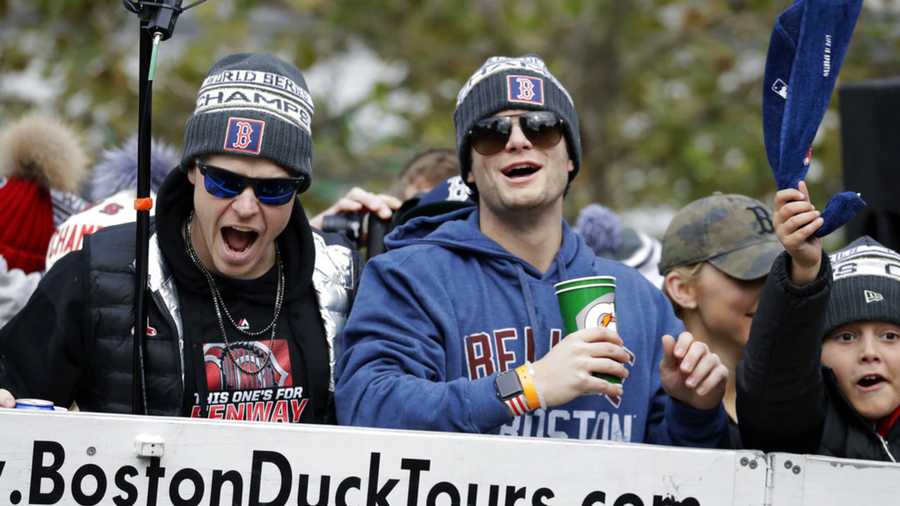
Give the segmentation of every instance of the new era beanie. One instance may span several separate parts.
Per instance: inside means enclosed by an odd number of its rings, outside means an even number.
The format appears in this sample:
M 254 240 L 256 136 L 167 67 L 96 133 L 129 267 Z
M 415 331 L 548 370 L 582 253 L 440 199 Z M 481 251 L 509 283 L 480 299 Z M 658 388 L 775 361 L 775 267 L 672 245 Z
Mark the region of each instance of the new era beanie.
M 568 176 L 571 182 L 580 168 L 581 149 L 578 118 L 571 95 L 550 72 L 541 58 L 534 54 L 516 58 L 501 56 L 491 57 L 471 76 L 459 92 L 454 117 L 462 180 L 466 182 L 471 166 L 469 131 L 476 122 L 504 110 L 545 110 L 554 112 L 563 119 L 565 136 L 569 155 L 574 167 Z
M 311 167 L 312 149 L 311 126 L 314 105 L 303 76 L 295 66 L 268 54 L 243 53 L 226 56 L 213 65 L 199 90 L 194 113 L 187 122 L 181 166 L 185 170 L 191 166 L 197 157 L 213 154 L 237 155 L 266 158 L 278 164 L 292 175 L 304 179 L 298 191 L 306 191 L 311 181 Z
M 830 256 L 833 273 L 833 285 L 827 310 L 824 329 L 826 336 L 839 326 L 856 321 L 884 321 L 900 325 L 900 254 L 882 245 L 870 237 L 863 236 Z

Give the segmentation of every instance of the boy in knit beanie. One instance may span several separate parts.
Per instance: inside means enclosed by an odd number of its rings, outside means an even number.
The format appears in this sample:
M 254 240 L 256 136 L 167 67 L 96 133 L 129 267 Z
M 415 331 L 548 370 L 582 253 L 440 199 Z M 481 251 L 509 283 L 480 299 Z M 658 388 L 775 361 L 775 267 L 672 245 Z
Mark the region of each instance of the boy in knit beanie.
M 81 248 L 84 236 L 88 235 L 106 227 L 135 220 L 137 215 L 133 211 L 133 202 L 137 191 L 138 145 L 138 137 L 134 135 L 121 145 L 111 149 L 104 150 L 100 155 L 99 159 L 85 185 L 85 194 L 91 203 L 89 208 L 71 216 L 61 223 L 57 225 L 50 239 L 46 254 L 46 269 L 49 270 L 61 257 L 70 252 Z M 151 142 L 150 159 L 150 196 L 155 199 L 158 191 L 169 172 L 178 165 L 179 154 L 173 146 L 155 140 Z M 150 217 L 154 215 L 154 209 L 150 209 Z
M 179 168 L 168 174 L 158 191 L 154 225 L 149 242 L 148 314 L 143 368 L 147 375 L 144 396 L 149 414 L 285 422 L 326 422 L 332 420 L 332 342 L 346 318 L 355 270 L 351 249 L 311 229 L 298 197 L 312 182 L 312 100 L 302 73 L 293 65 L 268 54 L 244 53 L 226 56 L 214 64 L 199 88 L 195 109 L 187 122 Z M 108 227 L 85 238 L 83 248 L 63 256 L 46 275 L 26 307 L 0 333 L 0 406 L 9 407 L 20 397 L 44 398 L 64 407 L 75 401 L 83 411 L 131 412 L 135 235 L 134 222 Z M 254 416 L 252 400 L 265 403 L 262 417 Z
M 798 189 L 781 190 L 776 194 L 774 220 L 776 233 L 787 251 L 776 259 L 762 295 L 743 360 L 738 369 L 738 409 L 742 437 L 747 447 L 770 451 L 823 454 L 838 457 L 896 462 L 900 454 L 900 277 L 900 254 L 865 236 L 829 256 L 822 253 L 821 239 L 814 236 L 824 221 L 811 202 L 804 182 Z

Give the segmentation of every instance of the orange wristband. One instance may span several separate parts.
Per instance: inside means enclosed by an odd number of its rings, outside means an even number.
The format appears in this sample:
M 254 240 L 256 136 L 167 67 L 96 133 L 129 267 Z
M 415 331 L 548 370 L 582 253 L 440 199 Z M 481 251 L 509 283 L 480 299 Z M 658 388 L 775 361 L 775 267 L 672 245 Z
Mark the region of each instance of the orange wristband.
M 153 205 L 153 199 L 149 197 L 145 198 L 136 198 L 134 201 L 134 208 L 138 211 L 148 211 L 152 209 Z
M 535 384 L 529 370 L 529 363 L 526 363 L 516 368 L 515 371 L 519 379 L 530 411 L 538 409 L 541 405 Z

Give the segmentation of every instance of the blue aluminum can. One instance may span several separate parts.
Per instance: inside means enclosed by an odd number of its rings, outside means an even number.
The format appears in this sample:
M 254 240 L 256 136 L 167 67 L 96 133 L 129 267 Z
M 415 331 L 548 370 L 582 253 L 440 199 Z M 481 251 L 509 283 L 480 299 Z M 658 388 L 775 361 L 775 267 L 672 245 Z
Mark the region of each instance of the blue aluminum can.
M 40 410 L 53 411 L 55 410 L 53 403 L 49 401 L 41 399 L 16 399 L 16 409 Z

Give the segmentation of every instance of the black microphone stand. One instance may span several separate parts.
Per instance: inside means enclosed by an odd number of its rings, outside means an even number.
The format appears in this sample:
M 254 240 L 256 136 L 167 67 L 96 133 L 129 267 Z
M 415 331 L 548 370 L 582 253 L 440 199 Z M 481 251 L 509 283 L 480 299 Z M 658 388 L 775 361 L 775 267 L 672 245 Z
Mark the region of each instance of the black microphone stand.
M 150 195 L 150 162 L 152 99 L 152 84 L 155 76 L 156 58 L 159 42 L 171 37 L 178 17 L 182 11 L 203 2 L 196 2 L 182 9 L 182 0 L 143 1 L 122 0 L 126 9 L 138 15 L 140 20 L 140 46 L 138 154 L 137 194 L 135 199 L 136 219 L 135 267 L 136 273 L 134 295 L 133 357 L 132 414 L 147 414 L 149 409 L 147 398 L 144 359 L 147 326 L 148 276 L 149 227 L 152 202 Z

